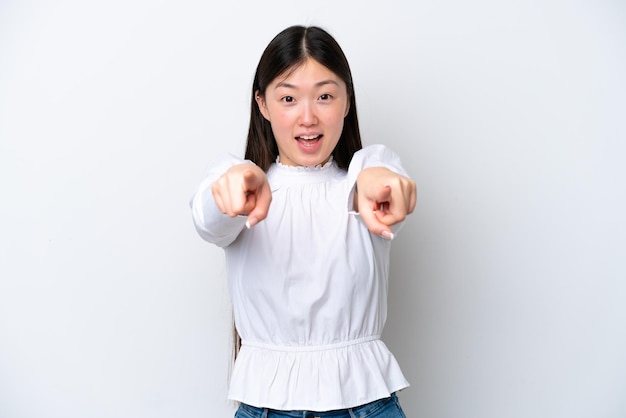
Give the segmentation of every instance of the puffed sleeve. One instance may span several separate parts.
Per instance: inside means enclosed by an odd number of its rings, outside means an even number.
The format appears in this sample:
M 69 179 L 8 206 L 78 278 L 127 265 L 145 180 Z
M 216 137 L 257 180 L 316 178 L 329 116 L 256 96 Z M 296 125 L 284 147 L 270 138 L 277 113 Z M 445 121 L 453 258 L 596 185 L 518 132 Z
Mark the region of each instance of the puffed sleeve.
M 190 201 L 190 204 L 194 225 L 198 233 L 204 240 L 222 247 L 226 247 L 234 241 L 245 226 L 246 216 L 237 216 L 232 218 L 220 211 L 215 203 L 211 187 L 216 180 L 232 166 L 246 162 L 252 164 L 252 162 L 237 157 L 232 155 L 226 155 L 211 162 L 206 171 L 204 177 Z

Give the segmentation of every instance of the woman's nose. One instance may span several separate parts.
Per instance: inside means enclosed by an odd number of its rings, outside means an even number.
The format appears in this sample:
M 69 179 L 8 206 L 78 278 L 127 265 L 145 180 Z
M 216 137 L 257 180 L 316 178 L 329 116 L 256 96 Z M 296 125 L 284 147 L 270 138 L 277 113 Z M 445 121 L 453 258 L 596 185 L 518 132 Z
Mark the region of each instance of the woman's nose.
M 300 124 L 304 126 L 311 126 L 317 124 L 317 118 L 314 107 L 312 104 L 305 103 L 302 107 L 300 118 Z

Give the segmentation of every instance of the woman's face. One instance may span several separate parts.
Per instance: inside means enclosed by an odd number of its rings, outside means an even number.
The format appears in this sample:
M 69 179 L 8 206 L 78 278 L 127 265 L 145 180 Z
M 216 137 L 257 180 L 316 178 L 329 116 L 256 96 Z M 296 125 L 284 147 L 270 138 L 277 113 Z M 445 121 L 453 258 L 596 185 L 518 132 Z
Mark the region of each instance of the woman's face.
M 277 144 L 281 164 L 293 166 L 313 166 L 326 163 L 329 159 L 339 140 L 343 129 L 344 119 L 349 110 L 349 102 L 346 85 L 340 77 L 318 62 L 309 58 L 301 65 L 276 78 L 266 89 L 265 96 L 256 98 L 261 113 L 270 122 Z

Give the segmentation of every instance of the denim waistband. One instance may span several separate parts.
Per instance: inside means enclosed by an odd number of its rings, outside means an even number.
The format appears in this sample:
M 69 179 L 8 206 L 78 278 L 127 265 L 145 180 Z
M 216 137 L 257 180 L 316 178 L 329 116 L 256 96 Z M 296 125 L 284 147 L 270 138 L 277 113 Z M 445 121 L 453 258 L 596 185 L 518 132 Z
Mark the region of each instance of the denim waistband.
M 328 411 L 321 412 L 309 411 L 282 411 L 265 408 L 256 407 L 243 403 L 241 403 L 235 417 L 240 418 L 362 418 L 370 416 L 377 410 L 391 402 L 398 403 L 397 396 L 394 392 L 390 397 L 377 400 L 367 404 L 352 408 Z

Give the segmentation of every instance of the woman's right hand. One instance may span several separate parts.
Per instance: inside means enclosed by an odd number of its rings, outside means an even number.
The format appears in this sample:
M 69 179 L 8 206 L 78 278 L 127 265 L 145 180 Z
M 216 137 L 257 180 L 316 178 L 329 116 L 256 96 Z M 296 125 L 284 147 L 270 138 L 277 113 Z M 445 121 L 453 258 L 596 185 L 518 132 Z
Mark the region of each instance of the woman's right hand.
M 264 219 L 267 215 L 272 198 L 270 187 L 265 173 L 256 165 L 249 163 L 244 163 L 233 166 L 227 171 L 216 181 L 212 185 L 212 191 L 216 204 L 221 212 L 231 217 L 242 215 L 247 217 L 246 227 L 250 228 Z

